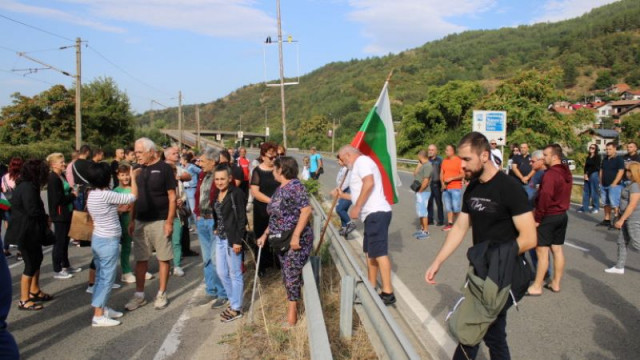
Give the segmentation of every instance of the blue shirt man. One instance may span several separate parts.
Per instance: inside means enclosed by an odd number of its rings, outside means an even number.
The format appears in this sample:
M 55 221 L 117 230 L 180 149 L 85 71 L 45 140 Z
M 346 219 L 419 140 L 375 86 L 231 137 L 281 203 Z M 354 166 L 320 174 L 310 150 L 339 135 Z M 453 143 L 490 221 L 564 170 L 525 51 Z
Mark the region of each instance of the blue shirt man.
M 310 175 L 312 179 L 318 180 L 319 177 L 322 172 L 323 174 L 323 164 L 322 157 L 318 152 L 317 154 L 316 149 L 315 147 L 311 147 L 310 165 L 309 169 Z

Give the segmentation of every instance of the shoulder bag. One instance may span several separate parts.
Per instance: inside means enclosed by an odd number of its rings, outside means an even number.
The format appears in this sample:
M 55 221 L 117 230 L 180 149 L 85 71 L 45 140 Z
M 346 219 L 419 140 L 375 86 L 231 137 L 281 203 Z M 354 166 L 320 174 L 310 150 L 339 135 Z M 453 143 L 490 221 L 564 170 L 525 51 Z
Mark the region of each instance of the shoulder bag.
M 85 201 L 85 207 L 83 211 L 77 210 L 73 210 L 70 228 L 68 235 L 71 239 L 78 240 L 90 241 L 92 236 L 93 228 L 93 222 L 90 214 L 86 211 L 87 201 Z

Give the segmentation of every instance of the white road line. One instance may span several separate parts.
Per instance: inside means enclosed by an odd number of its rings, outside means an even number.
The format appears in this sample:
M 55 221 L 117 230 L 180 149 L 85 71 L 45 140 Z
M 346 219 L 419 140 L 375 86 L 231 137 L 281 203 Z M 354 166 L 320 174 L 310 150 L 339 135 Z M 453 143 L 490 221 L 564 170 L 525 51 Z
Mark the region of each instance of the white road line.
M 186 322 L 191 317 L 190 312 L 193 305 L 199 294 L 203 293 L 206 284 L 203 283 L 195 289 L 184 310 L 163 342 L 160 348 L 153 359 L 156 360 L 162 360 L 167 358 L 176 353 L 181 342 L 180 337 Z
M 441 348 L 449 357 L 453 356 L 457 344 L 443 327 L 442 322 L 434 317 L 415 296 L 412 292 L 392 270 L 392 282 L 395 292 L 399 293 L 410 309 L 422 325 L 431 335 Z M 353 231 L 352 234 L 356 235 L 355 240 L 362 246 L 363 240 L 362 235 L 357 231 Z
M 566 240 L 564 244 L 570 247 L 572 247 L 576 249 L 580 250 L 584 252 L 589 252 L 590 250 L 590 249 L 579 246 L 567 241 Z
M 23 261 L 21 260 L 9 266 L 10 270 L 11 269 L 18 266 L 19 265 L 23 264 Z M 52 250 L 52 246 L 49 246 L 43 250 L 43 255 L 50 253 Z

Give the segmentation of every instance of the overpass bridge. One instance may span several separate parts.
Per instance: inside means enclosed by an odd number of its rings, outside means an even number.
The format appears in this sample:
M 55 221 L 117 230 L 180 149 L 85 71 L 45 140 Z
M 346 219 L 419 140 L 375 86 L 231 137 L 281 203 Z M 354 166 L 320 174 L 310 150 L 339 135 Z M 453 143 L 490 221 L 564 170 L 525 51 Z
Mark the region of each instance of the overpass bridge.
M 184 146 L 192 148 L 197 147 L 202 149 L 208 146 L 211 147 L 224 148 L 224 139 L 234 139 L 236 142 L 240 140 L 238 135 L 242 135 L 242 141 L 249 146 L 256 144 L 256 141 L 262 142 L 266 138 L 265 134 L 247 132 L 243 132 L 240 134 L 236 131 L 212 130 L 200 130 L 200 146 L 196 146 L 197 136 L 193 130 L 182 130 L 182 139 Z M 180 139 L 180 131 L 173 129 L 164 129 L 159 131 L 178 143 Z M 216 140 L 205 138 L 202 136 L 215 136 Z

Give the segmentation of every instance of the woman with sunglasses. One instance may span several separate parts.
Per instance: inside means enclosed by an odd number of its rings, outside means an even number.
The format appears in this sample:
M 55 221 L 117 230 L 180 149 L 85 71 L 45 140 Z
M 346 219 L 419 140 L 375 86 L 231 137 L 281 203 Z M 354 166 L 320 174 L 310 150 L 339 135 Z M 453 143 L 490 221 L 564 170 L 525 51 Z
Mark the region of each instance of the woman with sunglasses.
M 637 205 L 640 203 L 640 163 L 636 162 L 631 162 L 626 172 L 626 176 L 630 182 L 621 192 L 620 207 L 620 216 L 614 224 L 614 227 L 621 230 L 618 235 L 617 243 L 618 247 L 617 254 L 617 262 L 613 267 L 605 269 L 605 273 L 616 274 L 624 274 L 624 267 L 626 262 L 627 250 L 629 245 L 640 251 L 640 206 Z
M 271 197 L 279 186 L 279 182 L 275 180 L 273 173 L 274 167 L 274 161 L 277 156 L 277 145 L 267 141 L 260 146 L 260 153 L 261 163 L 254 168 L 251 178 L 250 185 L 250 191 L 253 198 L 253 228 L 255 234 L 263 234 L 267 228 L 269 223 L 269 216 L 267 212 L 267 205 L 271 202 Z M 275 259 L 268 246 L 263 248 L 260 264 L 258 271 L 259 276 L 265 275 L 265 269 L 273 265 Z
M 590 213 L 598 213 L 600 204 L 599 201 L 599 175 L 601 160 L 599 153 L 599 148 L 596 144 L 589 145 L 589 153 L 584 165 L 584 181 L 583 192 L 582 207 L 577 210 L 579 212 L 589 212 L 591 200 L 593 203 L 593 208 Z

